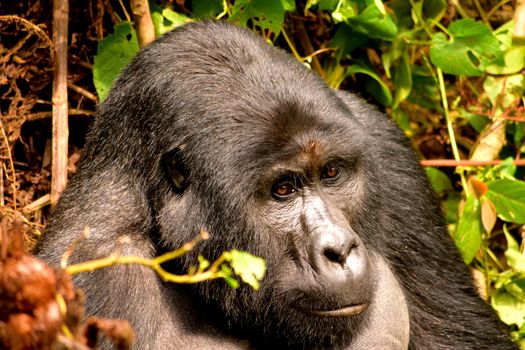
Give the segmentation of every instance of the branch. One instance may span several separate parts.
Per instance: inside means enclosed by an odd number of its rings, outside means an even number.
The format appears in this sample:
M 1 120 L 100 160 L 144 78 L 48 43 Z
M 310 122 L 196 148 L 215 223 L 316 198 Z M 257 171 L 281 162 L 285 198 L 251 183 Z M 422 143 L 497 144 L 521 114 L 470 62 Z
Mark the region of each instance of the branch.
M 294 28 L 296 29 L 296 33 L 299 40 L 299 43 L 303 49 L 305 55 L 311 57 L 312 61 L 311 60 L 312 69 L 318 73 L 324 81 L 326 75 L 318 59 L 315 55 L 312 55 L 315 51 L 309 38 L 309 36 L 304 26 L 303 22 L 299 19 L 294 19 Z
M 95 103 L 99 103 L 99 100 L 97 96 L 85 89 L 74 84 L 70 82 L 68 82 L 67 85 L 70 89 L 89 99 Z
M 473 166 L 483 166 L 496 165 L 500 164 L 503 160 L 462 160 L 440 159 L 431 159 L 427 160 L 421 160 L 420 164 L 425 167 L 431 166 L 434 167 L 450 167 Z M 525 159 L 515 160 L 512 162 L 517 166 L 525 166 Z
M 201 282 L 207 280 L 228 277 L 228 275 L 219 268 L 222 264 L 230 260 L 231 252 L 223 252 L 207 269 L 199 268 L 196 274 L 178 275 L 169 272 L 162 268 L 162 264 L 166 262 L 177 258 L 192 250 L 199 241 L 208 239 L 209 235 L 205 230 L 201 230 L 200 235 L 180 248 L 157 257 L 153 259 L 149 259 L 136 256 L 120 256 L 116 254 L 111 256 L 86 262 L 76 264 L 65 267 L 66 271 L 71 274 L 75 274 L 93 271 L 102 268 L 118 265 L 124 265 L 135 264 L 145 266 L 154 270 L 163 281 L 167 282 L 188 284 Z M 69 254 L 62 259 L 66 262 L 70 254 Z
M 133 14 L 135 30 L 136 30 L 137 34 L 138 41 L 141 48 L 145 46 L 151 42 L 155 40 L 155 32 L 150 13 L 149 5 L 147 0 L 130 0 L 131 9 Z
M 51 204 L 54 205 L 65 188 L 67 181 L 68 147 L 68 107 L 67 84 L 68 18 L 69 5 L 68 0 L 53 0 L 53 33 L 52 38 L 56 54 L 55 67 L 52 94 L 53 113 L 52 138 L 52 169 L 51 192 Z
M 525 41 L 525 0 L 522 0 L 517 2 L 515 11 L 514 16 L 514 22 L 513 39 L 521 42 Z

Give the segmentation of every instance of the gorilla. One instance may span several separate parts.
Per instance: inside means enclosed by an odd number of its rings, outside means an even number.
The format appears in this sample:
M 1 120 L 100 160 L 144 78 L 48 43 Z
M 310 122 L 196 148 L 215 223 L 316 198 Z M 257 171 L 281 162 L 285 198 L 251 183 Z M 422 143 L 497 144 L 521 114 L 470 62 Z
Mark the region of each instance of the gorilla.
M 258 292 L 246 285 L 234 290 L 219 280 L 184 286 L 163 283 L 151 269 L 135 265 L 110 267 L 75 276 L 75 284 L 87 293 L 86 314 L 129 320 L 136 333 L 135 349 L 264 349 L 272 347 L 294 349 L 516 349 L 491 309 L 478 296 L 466 268 L 446 230 L 440 208 L 412 149 L 402 132 L 382 114 L 352 94 L 329 89 L 319 77 L 284 52 L 269 45 L 248 30 L 222 22 L 191 23 L 170 32 L 142 50 L 120 76 L 99 109 L 88 138 L 83 161 L 52 214 L 47 230 L 36 253 L 54 265 L 87 225 L 92 234 L 76 246 L 71 263 L 105 257 L 118 250 L 120 254 L 151 258 L 179 247 L 194 238 L 203 227 L 212 237 L 166 267 L 174 273 L 185 273 L 200 254 L 211 260 L 233 247 L 265 258 L 268 272 Z

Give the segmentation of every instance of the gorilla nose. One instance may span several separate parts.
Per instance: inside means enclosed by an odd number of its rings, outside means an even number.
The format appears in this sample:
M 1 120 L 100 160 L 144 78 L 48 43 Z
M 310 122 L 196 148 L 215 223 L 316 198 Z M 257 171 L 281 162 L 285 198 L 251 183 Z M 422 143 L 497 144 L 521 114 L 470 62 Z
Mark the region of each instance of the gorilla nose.
M 335 290 L 345 291 L 343 294 L 349 293 L 349 296 L 342 296 L 346 299 L 354 299 L 367 294 L 367 290 L 371 287 L 371 269 L 368 255 L 362 242 L 356 233 L 351 229 L 345 229 L 338 227 L 332 227 L 328 229 L 320 230 L 313 234 L 313 239 L 310 246 L 310 261 L 313 269 L 321 279 L 325 285 L 339 288 Z

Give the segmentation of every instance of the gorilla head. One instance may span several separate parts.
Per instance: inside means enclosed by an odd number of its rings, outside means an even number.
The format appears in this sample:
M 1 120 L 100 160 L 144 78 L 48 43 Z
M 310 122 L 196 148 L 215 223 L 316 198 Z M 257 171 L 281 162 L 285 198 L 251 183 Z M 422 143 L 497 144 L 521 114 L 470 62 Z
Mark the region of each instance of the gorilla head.
M 92 229 L 92 237 L 77 248 L 77 261 L 110 254 L 119 235 L 126 234 L 131 238 L 125 253 L 149 257 L 176 248 L 193 238 L 202 227 L 210 232 L 211 238 L 168 267 L 181 274 L 195 263 L 197 253 L 214 260 L 222 251 L 236 248 L 266 258 L 268 272 L 259 292 L 244 286 L 233 290 L 218 280 L 185 288 L 163 284 L 149 271 L 136 267 L 116 267 L 77 277 L 76 283 L 88 291 L 88 312 L 130 319 L 138 334 L 137 348 L 164 348 L 178 345 L 184 348 L 237 348 L 237 343 L 228 339 L 246 339 L 255 347 L 281 346 L 303 348 L 403 349 L 410 348 L 477 348 L 490 344 L 492 349 L 509 349 L 514 347 L 498 329 L 495 317 L 476 295 L 466 270 L 445 231 L 435 199 L 403 135 L 380 114 L 354 96 L 329 89 L 320 78 L 285 53 L 270 46 L 248 31 L 225 23 L 206 22 L 187 25 L 168 34 L 140 52 L 115 83 L 105 102 L 101 105 L 86 148 L 85 159 L 53 215 L 38 254 L 55 261 L 85 224 Z M 205 342 L 200 342 L 202 329 L 207 329 Z
M 169 58 L 170 62 L 156 63 L 160 75 L 165 68 L 175 75 L 150 95 L 157 99 L 162 120 L 154 123 L 164 131 L 156 150 L 174 149 L 163 159 L 164 167 L 153 177 L 172 184 L 172 188 L 163 190 L 156 206 L 162 245 L 168 249 L 180 246 L 204 226 L 213 237 L 201 247 L 205 256 L 215 258 L 222 250 L 234 247 L 263 257 L 267 260 L 268 276 L 259 292 L 244 288 L 233 290 L 220 283 L 205 283 L 194 287 L 198 295 L 220 315 L 224 315 L 229 328 L 245 334 L 249 332 L 279 344 L 328 345 L 348 342 L 367 316 L 366 310 L 374 294 L 374 263 L 369 244 L 378 231 L 376 209 L 379 186 L 372 149 L 374 142 L 333 91 L 329 90 L 320 79 L 287 55 L 264 44 L 262 40 L 236 27 L 210 24 L 189 26 L 175 34 L 179 47 Z M 155 50 L 145 50 L 137 68 L 132 64 L 128 70 L 139 71 L 150 66 L 150 59 L 158 60 Z M 181 265 L 180 273 L 195 262 L 195 255 L 189 254 Z M 151 192 L 159 193 L 157 183 Z M 165 95 L 178 97 L 166 101 Z M 167 36 L 161 42 L 174 40 Z M 199 37 L 195 40 L 197 26 Z

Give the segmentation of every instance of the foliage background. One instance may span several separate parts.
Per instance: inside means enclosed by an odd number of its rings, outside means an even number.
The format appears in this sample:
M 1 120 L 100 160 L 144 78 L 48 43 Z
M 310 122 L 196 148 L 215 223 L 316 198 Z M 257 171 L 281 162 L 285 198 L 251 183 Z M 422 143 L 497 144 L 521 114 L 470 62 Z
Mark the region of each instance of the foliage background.
M 269 44 L 284 48 L 323 78 L 329 86 L 357 92 L 386 112 L 407 134 L 421 158 L 429 179 L 442 202 L 451 235 L 473 273 L 481 294 L 509 327 L 514 339 L 525 349 L 525 262 L 523 237 L 525 220 L 524 148 L 525 134 L 525 74 L 525 4 L 511 0 L 391 0 L 387 1 L 373 0 L 174 0 L 149 3 L 156 37 L 184 23 L 202 19 L 220 19 L 246 26 L 263 36 Z M 26 237 L 29 242 L 42 233 L 49 208 L 51 113 L 50 85 L 54 61 L 53 47 L 50 39 L 50 0 L 26 0 L 0 2 L 0 51 L 1 177 L 0 215 L 11 218 L 21 214 L 26 224 Z M 128 2 L 107 0 L 71 0 L 70 6 L 68 49 L 69 128 L 69 171 L 74 172 L 97 103 L 104 98 L 114 79 L 140 48 Z

